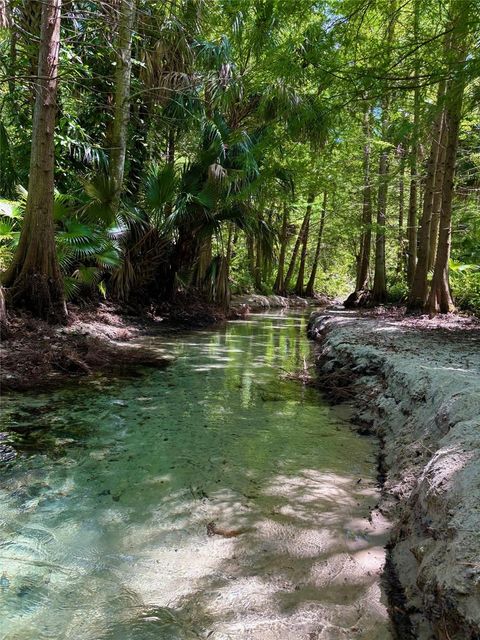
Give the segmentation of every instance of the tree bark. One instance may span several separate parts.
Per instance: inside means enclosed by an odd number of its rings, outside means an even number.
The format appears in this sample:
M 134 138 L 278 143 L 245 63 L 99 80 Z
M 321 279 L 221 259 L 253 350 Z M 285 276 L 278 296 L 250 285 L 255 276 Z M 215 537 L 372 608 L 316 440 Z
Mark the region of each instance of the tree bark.
M 235 231 L 233 223 L 229 223 L 228 228 L 228 232 L 225 259 L 226 274 L 225 276 L 227 291 L 227 306 L 229 305 L 231 296 L 230 291 L 230 269 L 233 255 L 235 239 Z
M 437 103 L 438 113 L 432 128 L 432 138 L 430 154 L 428 162 L 424 193 L 423 209 L 419 232 L 418 257 L 414 276 L 409 294 L 408 305 L 409 310 L 423 309 L 428 293 L 428 257 L 430 245 L 430 237 L 436 174 L 444 119 L 443 104 L 445 89 L 445 82 L 441 82 L 438 90 Z
M 6 0 L 0 0 L 0 29 L 5 29 L 9 27 L 10 25 L 9 17 L 7 9 L 7 5 Z
M 41 40 L 39 50 L 37 92 L 34 111 L 28 192 L 25 215 L 18 247 L 11 265 L 4 277 L 4 283 L 8 286 L 13 305 L 28 309 L 35 316 L 57 324 L 66 322 L 67 315 L 62 280 L 55 248 L 53 211 L 54 203 L 54 133 L 57 107 L 58 65 L 60 41 L 61 0 L 50 0 L 42 3 Z
M 262 291 L 262 262 L 263 264 L 262 248 L 260 242 L 257 241 L 255 244 L 255 251 L 254 274 L 254 284 L 256 291 Z
M 116 47 L 115 86 L 114 103 L 114 115 L 111 139 L 110 162 L 109 170 L 112 189 L 112 215 L 117 214 L 123 189 L 127 142 L 127 134 L 130 111 L 130 88 L 132 61 L 132 38 L 135 15 L 135 0 L 121 0 L 119 6 L 119 23 Z
M 305 228 L 309 220 L 315 198 L 315 194 L 310 193 L 308 197 L 307 205 L 307 209 L 304 217 L 302 223 L 299 233 L 296 240 L 289 265 L 285 279 L 285 291 L 289 291 L 290 282 L 292 278 L 296 265 L 298 255 L 302 241 Z
M 448 130 L 448 143 L 446 154 L 445 174 L 442 192 L 442 202 L 437 253 L 430 290 L 424 309 L 428 313 L 432 315 L 439 313 L 448 313 L 454 311 L 455 307 L 451 293 L 449 281 L 449 270 L 448 265 L 450 256 L 451 240 L 451 228 L 453 184 L 460 117 L 454 110 L 446 109 L 446 126 Z
M 200 242 L 198 247 L 197 256 L 195 263 L 192 281 L 193 286 L 199 290 L 205 292 L 209 285 L 206 281 L 207 274 L 212 262 L 212 237 L 209 235 Z
M 315 283 L 321 251 L 326 213 L 328 194 L 327 190 L 324 191 L 323 203 L 320 220 L 320 224 L 318 234 L 316 248 L 311 272 L 309 280 L 305 289 L 305 295 L 313 298 Z
M 405 168 L 405 161 L 403 148 L 399 149 L 400 157 L 399 179 L 398 188 L 398 196 L 399 200 L 398 207 L 398 245 L 397 268 L 397 274 L 399 275 L 404 272 L 405 260 L 404 223 L 404 200 Z
M 431 315 L 438 313 L 448 313 L 454 310 L 454 304 L 450 289 L 449 276 L 449 263 L 451 244 L 452 203 L 454 190 L 454 178 L 464 91 L 466 83 L 464 69 L 468 48 L 468 36 L 467 32 L 469 11 L 473 8 L 473 3 L 468 0 L 452 0 L 452 12 L 456 16 L 454 22 L 457 33 L 449 39 L 449 45 L 446 57 L 453 69 L 452 77 L 447 84 L 445 98 L 445 116 L 444 123 L 447 141 L 445 152 L 445 168 L 442 187 L 442 198 L 438 246 L 429 296 L 424 309 Z
M 5 299 L 4 294 L 3 287 L 0 286 L 0 339 L 4 339 L 8 338 L 10 332 L 9 331 L 8 319 L 6 309 Z
M 306 223 L 303 234 L 302 241 L 302 248 L 300 260 L 299 269 L 297 276 L 296 284 L 294 290 L 297 295 L 302 296 L 304 292 L 305 267 L 306 261 L 309 234 L 311 214 L 310 214 Z
M 284 204 L 282 219 L 282 224 L 280 238 L 280 248 L 278 269 L 276 279 L 273 288 L 274 292 L 279 295 L 285 295 L 285 261 L 288 237 L 288 209 L 287 204 Z
M 386 301 L 387 294 L 386 283 L 386 255 L 385 251 L 386 247 L 385 229 L 386 225 L 386 215 L 388 191 L 388 174 L 389 170 L 388 155 L 388 150 L 384 149 L 380 155 L 379 168 L 379 176 L 378 199 L 376 226 L 375 255 L 375 266 L 374 281 L 372 293 L 372 300 L 376 305 Z
M 438 243 L 441 207 L 442 203 L 442 198 L 443 184 L 445 172 L 446 152 L 446 148 L 448 141 L 448 129 L 445 125 L 442 129 L 437 167 L 435 178 L 430 235 L 430 243 L 428 255 L 428 273 L 430 273 L 434 267 Z
M 361 291 L 367 288 L 370 265 L 372 226 L 372 189 L 370 173 L 370 158 L 371 154 L 370 139 L 370 115 L 368 107 L 364 115 L 363 130 L 365 138 L 365 142 L 363 154 L 363 166 L 364 178 L 363 199 L 362 222 L 362 230 L 360 244 L 360 252 L 357 266 L 356 291 Z
M 410 183 L 408 211 L 407 230 L 408 245 L 407 254 L 407 281 L 410 287 L 413 281 L 416 266 L 417 256 L 417 214 L 418 192 L 417 182 L 418 146 L 412 152 L 412 156 L 410 164 Z
M 407 231 L 408 248 L 407 249 L 407 281 L 410 287 L 414 279 L 417 257 L 417 217 L 418 195 L 418 165 L 419 147 L 418 143 L 419 131 L 420 109 L 420 89 L 418 85 L 418 77 L 420 73 L 420 58 L 418 52 L 415 58 L 415 71 L 414 108 L 412 142 L 410 156 L 410 185 L 408 210 Z M 420 11 L 420 0 L 415 0 L 414 7 L 414 22 L 413 26 L 414 40 L 416 46 L 419 41 Z
M 247 253 L 247 258 L 248 270 L 253 283 L 255 280 L 255 261 L 254 242 L 253 238 L 251 234 L 249 234 L 246 239 Z
M 23 0 L 23 2 L 7 2 L 7 9 L 11 14 L 10 19 L 12 30 L 12 34 L 15 34 L 14 42 L 18 37 L 19 45 L 19 49 L 22 53 L 22 68 L 26 58 L 27 64 L 26 69 L 28 80 L 22 82 L 22 86 L 25 83 L 29 88 L 32 111 L 30 115 L 29 109 L 23 109 L 19 111 L 19 116 L 23 121 L 24 111 L 30 125 L 30 118 L 34 111 L 37 91 L 38 48 L 37 44 L 41 39 L 42 9 L 42 4 L 41 0 Z M 16 9 L 13 14 L 14 4 Z
M 389 177 L 389 149 L 385 148 L 381 153 L 379 163 L 379 180 L 376 227 L 375 252 L 375 262 L 374 281 L 371 299 L 374 305 L 385 302 L 387 297 L 386 274 L 386 223 Z M 397 0 L 391 0 L 389 7 L 390 13 L 386 37 L 387 55 L 387 60 L 391 59 L 391 49 L 394 39 L 396 18 Z M 382 104 L 382 138 L 385 143 L 389 136 L 389 118 L 390 96 L 386 96 Z

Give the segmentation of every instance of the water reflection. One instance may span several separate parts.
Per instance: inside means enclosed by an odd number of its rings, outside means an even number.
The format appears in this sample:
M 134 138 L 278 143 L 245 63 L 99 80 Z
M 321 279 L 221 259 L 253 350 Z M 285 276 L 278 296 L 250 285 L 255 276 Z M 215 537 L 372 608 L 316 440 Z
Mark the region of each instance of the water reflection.
M 0 627 L 2 639 L 146 640 L 152 638 L 276 638 L 388 638 L 386 615 L 380 600 L 378 573 L 383 561 L 384 522 L 370 511 L 377 499 L 374 477 L 372 443 L 352 433 L 342 416 L 323 404 L 316 392 L 280 378 L 282 371 L 295 369 L 308 354 L 303 317 L 267 314 L 232 323 L 222 331 L 197 333 L 164 342 L 156 338 L 151 343 L 174 353 L 177 361 L 167 370 L 150 372 L 140 379 L 81 386 L 45 396 L 6 400 L 2 426 L 22 452 L 21 458 L 3 470 L 0 519 L 0 572 L 5 571 L 4 585 L 0 582 Z M 231 537 L 207 536 L 207 523 L 214 521 L 221 528 L 240 533 Z

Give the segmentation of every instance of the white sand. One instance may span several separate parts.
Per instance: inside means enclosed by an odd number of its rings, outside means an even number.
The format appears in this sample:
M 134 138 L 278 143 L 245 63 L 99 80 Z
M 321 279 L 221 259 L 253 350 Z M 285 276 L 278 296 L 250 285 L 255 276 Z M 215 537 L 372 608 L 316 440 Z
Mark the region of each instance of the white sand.
M 480 638 L 480 326 L 472 320 L 450 317 L 443 319 L 407 319 L 358 314 L 354 312 L 332 312 L 327 316 L 315 313 L 310 326 L 314 337 L 322 341 L 317 354 L 320 370 L 324 373 L 339 371 L 349 375 L 354 392 L 357 419 L 378 434 L 384 443 L 384 462 L 386 469 L 385 496 L 382 507 L 396 523 L 392 536 L 392 561 L 406 597 L 406 610 L 411 620 L 413 637 L 422 639 L 471 640 Z

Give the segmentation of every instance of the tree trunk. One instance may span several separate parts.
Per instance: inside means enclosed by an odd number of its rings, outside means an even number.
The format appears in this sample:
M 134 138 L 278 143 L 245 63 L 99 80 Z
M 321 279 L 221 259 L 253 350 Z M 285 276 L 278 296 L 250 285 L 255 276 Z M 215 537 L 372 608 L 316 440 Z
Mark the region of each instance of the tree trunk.
M 230 292 L 228 276 L 228 265 L 226 256 L 217 256 L 217 268 L 214 286 L 214 295 L 211 296 L 211 300 L 225 309 L 228 309 L 230 302 Z
M 289 291 L 290 282 L 292 278 L 295 268 L 298 255 L 303 237 L 304 231 L 310 217 L 313 204 L 315 198 L 315 194 L 310 193 L 308 197 L 307 208 L 299 233 L 296 240 L 289 265 L 285 279 L 285 291 Z
M 398 152 L 401 154 L 400 159 L 398 194 L 399 203 L 398 210 L 398 245 L 397 268 L 397 273 L 399 276 L 404 272 L 405 260 L 404 224 L 404 200 L 405 168 L 405 161 L 403 148 Z
M 5 29 L 9 27 L 9 16 L 7 11 L 7 7 L 6 0 L 0 0 L 0 29 Z
M 206 280 L 209 269 L 212 263 L 212 238 L 210 235 L 200 241 L 192 279 L 193 286 L 201 291 L 205 292 L 210 285 Z
M 4 339 L 8 338 L 9 334 L 8 318 L 7 315 L 3 287 L 0 286 L 0 339 Z
M 123 189 L 127 142 L 127 133 L 130 110 L 130 88 L 132 61 L 131 53 L 133 28 L 135 15 L 135 0 L 121 0 L 119 6 L 119 19 L 118 36 L 116 44 L 115 91 L 114 100 L 114 115 L 111 139 L 110 162 L 109 170 L 112 189 L 112 215 L 117 214 Z
M 248 235 L 246 239 L 247 251 L 247 257 L 248 271 L 253 283 L 255 278 L 255 264 L 254 241 L 252 235 Z
M 381 153 L 379 163 L 379 180 L 376 227 L 374 281 L 371 299 L 374 305 L 385 302 L 387 297 L 386 276 L 386 221 L 389 179 L 389 149 L 385 148 Z M 388 27 L 386 36 L 387 58 L 391 58 L 391 48 L 394 40 L 395 32 L 397 1 L 391 0 L 389 7 Z M 385 143 L 388 139 L 389 133 L 389 113 L 390 99 L 388 95 L 382 102 L 382 138 Z
M 262 248 L 260 242 L 257 241 L 255 244 L 255 251 L 254 274 L 254 284 L 256 291 L 260 292 L 262 289 L 262 261 L 263 263 Z
M 225 257 L 226 273 L 226 283 L 228 290 L 228 306 L 230 302 L 231 295 L 230 294 L 230 271 L 233 254 L 235 239 L 235 229 L 233 223 L 229 223 L 228 227 L 228 231 L 226 251 Z
M 362 228 L 360 243 L 360 251 L 357 266 L 356 291 L 361 291 L 367 288 L 368 282 L 368 277 L 370 265 L 372 225 L 372 189 L 370 173 L 370 158 L 371 154 L 370 137 L 370 112 L 368 107 L 364 115 L 363 130 L 365 138 L 363 157 L 364 186 L 363 191 Z
M 410 155 L 410 185 L 408 210 L 407 231 L 408 246 L 407 253 L 407 283 L 411 286 L 415 272 L 417 257 L 417 217 L 418 195 L 418 165 L 419 147 L 418 143 L 419 131 L 420 109 L 420 90 L 418 77 L 420 73 L 420 58 L 418 52 L 415 58 L 415 69 L 414 110 L 412 140 Z M 414 23 L 413 27 L 414 37 L 414 41 L 417 45 L 419 41 L 420 11 L 420 0 L 415 0 L 414 7 Z
M 62 278 L 59 268 L 55 245 L 53 212 L 54 202 L 54 136 L 58 79 L 58 65 L 60 41 L 61 0 L 51 0 L 42 4 L 41 38 L 39 52 L 37 90 L 34 113 L 28 191 L 25 214 L 19 244 L 11 265 L 4 277 L 4 283 L 11 288 L 10 295 L 14 305 L 30 310 L 34 316 L 53 322 L 64 323 L 67 317 Z
M 387 294 L 386 285 L 386 256 L 385 252 L 386 244 L 385 232 L 386 222 L 386 215 L 388 191 L 388 150 L 385 149 L 380 155 L 379 168 L 379 176 L 378 199 L 376 226 L 375 259 L 375 266 L 374 281 L 372 293 L 372 301 L 376 304 L 382 303 L 386 301 Z
M 31 101 L 32 113 L 34 112 L 37 92 L 38 48 L 37 44 L 41 39 L 42 11 L 42 4 L 41 0 L 23 0 L 23 2 L 7 2 L 7 12 L 11 13 L 10 19 L 12 30 L 19 42 L 19 49 L 22 53 L 22 67 L 26 57 L 27 65 L 26 69 L 28 80 L 22 82 L 22 85 L 26 84 L 29 88 Z M 23 119 L 24 111 L 30 125 L 30 115 L 29 109 L 20 109 L 18 116 Z
M 449 39 L 449 45 L 446 56 L 453 70 L 453 76 L 447 85 L 445 97 L 445 117 L 444 124 L 446 131 L 445 168 L 442 189 L 442 198 L 438 246 L 429 296 L 424 309 L 432 315 L 438 312 L 447 314 L 455 309 L 451 293 L 449 279 L 449 263 L 451 244 L 451 226 L 455 168 L 465 83 L 464 67 L 467 53 L 468 39 L 467 33 L 469 12 L 473 8 L 473 4 L 467 0 L 452 0 L 452 9 L 456 9 L 456 16 L 455 25 L 457 33 Z
M 310 222 L 311 215 L 310 215 L 305 226 L 303 235 L 302 240 L 302 248 L 300 260 L 299 269 L 297 276 L 296 284 L 294 290 L 297 295 L 302 296 L 304 292 L 305 267 L 306 261 L 309 234 Z
M 431 149 L 427 167 L 427 174 L 425 183 L 423 209 L 419 232 L 418 257 L 414 276 L 409 295 L 408 306 L 409 310 L 422 309 L 425 303 L 428 292 L 428 257 L 430 246 L 430 236 L 436 173 L 437 169 L 444 117 L 442 106 L 445 90 L 445 82 L 442 82 L 439 87 L 437 99 L 437 106 L 439 111 L 432 127 L 432 136 Z
M 449 313 L 455 310 L 449 282 L 449 263 L 451 243 L 451 223 L 453 188 L 453 180 L 458 139 L 459 119 L 454 112 L 446 112 L 446 125 L 448 129 L 448 145 L 446 153 L 446 164 L 444 180 L 444 188 L 442 194 L 442 206 L 440 218 L 439 236 L 437 252 L 429 295 L 423 309 L 431 315 L 438 313 Z
M 447 128 L 445 125 L 442 129 L 437 167 L 435 178 L 430 235 L 430 242 L 428 256 L 428 273 L 430 273 L 434 267 L 436 256 L 439 235 L 440 215 L 442 200 L 443 183 L 445 174 L 446 148 L 448 141 Z
M 14 94 L 17 87 L 16 81 L 17 70 L 17 30 L 14 28 L 12 28 L 12 22 L 8 15 L 8 5 L 7 7 L 7 21 L 10 25 L 11 29 L 10 30 L 9 57 L 8 55 L 8 73 L 10 77 L 8 83 L 9 93 Z
M 326 189 L 324 192 L 323 203 L 320 220 L 320 225 L 317 240 L 316 248 L 310 277 L 305 290 L 305 295 L 309 297 L 313 297 L 316 277 L 321 250 L 324 228 L 326 213 L 328 193 Z
M 417 256 L 417 211 L 418 193 L 417 180 L 418 148 L 416 145 L 412 152 L 412 156 L 410 164 L 410 183 L 408 211 L 407 230 L 408 245 L 407 252 L 407 281 L 410 287 L 413 281 L 416 266 Z
M 273 290 L 277 295 L 285 295 L 285 261 L 288 236 L 288 209 L 287 204 L 284 204 L 282 219 L 282 223 L 280 239 L 280 248 L 278 270 Z

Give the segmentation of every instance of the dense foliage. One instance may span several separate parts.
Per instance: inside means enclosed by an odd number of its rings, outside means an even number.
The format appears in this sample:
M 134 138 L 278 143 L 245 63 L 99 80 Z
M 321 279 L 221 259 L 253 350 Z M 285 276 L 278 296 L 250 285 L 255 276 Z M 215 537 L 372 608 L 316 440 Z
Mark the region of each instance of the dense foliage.
M 449 277 L 457 306 L 480 309 L 480 60 L 478 56 L 480 13 L 473 0 L 406 0 L 214 0 L 173 0 L 169 2 L 134 0 L 51 2 L 61 17 L 58 76 L 55 70 L 48 88 L 37 64 L 49 42 L 45 3 L 35 0 L 0 0 L 0 261 L 9 304 L 29 307 L 34 313 L 55 319 L 50 309 L 57 294 L 45 284 L 61 277 L 67 298 L 109 296 L 120 301 L 171 299 L 180 288 L 191 290 L 218 304 L 227 305 L 232 291 L 349 294 L 351 305 L 401 301 L 431 312 L 452 310 Z M 55 110 L 55 193 L 51 190 L 53 224 L 56 254 L 47 260 L 48 248 L 30 248 L 36 210 L 31 159 L 48 129 L 31 125 L 45 107 L 47 91 Z M 42 286 L 32 285 L 31 274 L 48 278 Z M 46 296 L 41 305 L 30 298 Z

